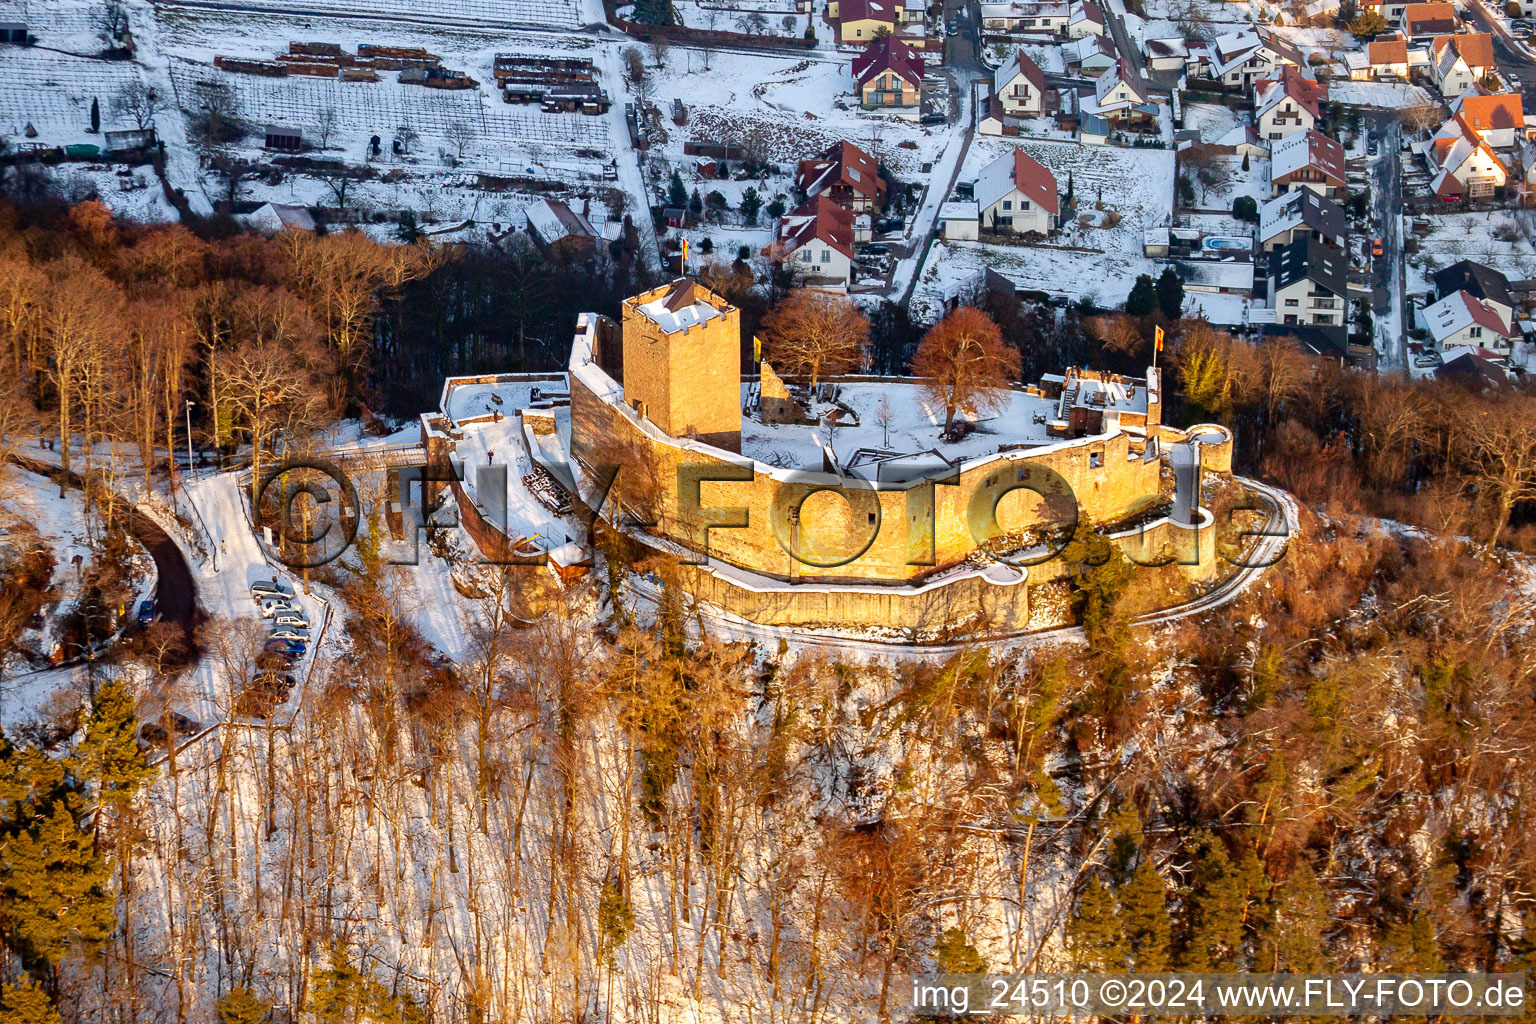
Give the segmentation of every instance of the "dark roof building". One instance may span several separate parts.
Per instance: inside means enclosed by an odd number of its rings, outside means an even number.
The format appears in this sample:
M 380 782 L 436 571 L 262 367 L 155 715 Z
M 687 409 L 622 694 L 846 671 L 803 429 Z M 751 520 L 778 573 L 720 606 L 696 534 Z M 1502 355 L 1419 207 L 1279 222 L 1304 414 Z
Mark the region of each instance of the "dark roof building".
M 1461 260 L 1435 273 L 1433 278 L 1436 296 L 1443 299 L 1460 291 L 1465 291 L 1479 299 L 1498 303 L 1510 309 L 1514 308 L 1507 277 L 1500 272 L 1481 264 L 1467 260 Z
M 1347 264 L 1342 252 L 1320 242 L 1314 237 L 1307 237 L 1270 253 L 1269 274 L 1278 289 L 1282 289 L 1306 279 L 1340 297 L 1347 291 Z

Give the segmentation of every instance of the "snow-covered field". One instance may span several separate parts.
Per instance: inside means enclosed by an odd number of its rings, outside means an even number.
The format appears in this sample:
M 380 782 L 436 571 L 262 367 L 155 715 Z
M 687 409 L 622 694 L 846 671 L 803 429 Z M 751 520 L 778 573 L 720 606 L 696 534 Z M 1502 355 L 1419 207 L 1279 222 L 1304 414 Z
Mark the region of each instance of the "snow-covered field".
M 1329 83 L 1329 100 L 1348 106 L 1359 106 L 1404 109 L 1420 106 L 1434 102 L 1429 93 L 1421 87 L 1403 82 L 1369 81 L 1356 81 L 1337 79 Z
M 1536 278 L 1536 246 L 1532 242 L 1533 218 L 1529 211 L 1488 211 L 1474 213 L 1440 214 L 1415 218 L 1416 223 L 1428 225 L 1429 233 L 1419 237 L 1419 251 L 1405 258 L 1406 286 L 1410 294 L 1427 290 L 1429 279 L 1435 271 L 1463 259 L 1473 260 L 1503 272 L 1511 281 Z

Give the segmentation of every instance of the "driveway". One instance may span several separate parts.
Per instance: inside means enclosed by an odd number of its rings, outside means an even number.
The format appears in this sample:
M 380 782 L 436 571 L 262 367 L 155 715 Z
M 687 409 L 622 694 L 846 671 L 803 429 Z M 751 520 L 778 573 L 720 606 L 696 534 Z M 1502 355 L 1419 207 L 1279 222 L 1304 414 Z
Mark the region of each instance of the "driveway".
M 1376 320 L 1376 336 L 1383 369 L 1405 366 L 1404 325 L 1404 279 L 1402 271 L 1402 175 L 1401 124 L 1395 110 L 1368 109 L 1365 116 L 1367 131 L 1378 140 L 1378 155 L 1370 159 L 1369 167 L 1374 201 L 1371 216 L 1373 236 L 1382 238 L 1383 255 L 1372 259 L 1371 278 L 1374 299 L 1372 312 Z

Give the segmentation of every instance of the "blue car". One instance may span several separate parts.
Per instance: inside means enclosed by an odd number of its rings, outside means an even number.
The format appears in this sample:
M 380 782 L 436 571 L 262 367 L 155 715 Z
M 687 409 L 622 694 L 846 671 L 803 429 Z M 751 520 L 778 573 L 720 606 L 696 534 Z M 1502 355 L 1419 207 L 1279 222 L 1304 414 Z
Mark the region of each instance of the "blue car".
M 265 646 L 265 650 L 281 655 L 290 659 L 297 659 L 302 657 L 306 650 L 306 646 L 298 641 L 282 639 L 274 639 L 268 641 Z
M 153 599 L 145 599 L 140 604 L 138 610 L 138 621 L 141 627 L 147 626 L 155 621 L 158 616 L 156 606 Z

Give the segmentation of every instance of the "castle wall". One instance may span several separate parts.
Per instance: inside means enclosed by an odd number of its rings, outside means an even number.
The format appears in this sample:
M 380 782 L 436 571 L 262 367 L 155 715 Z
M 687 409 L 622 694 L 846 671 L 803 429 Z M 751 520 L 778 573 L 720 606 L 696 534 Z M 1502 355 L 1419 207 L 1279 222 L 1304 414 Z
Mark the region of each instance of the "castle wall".
M 623 375 L 626 401 L 640 410 L 664 432 L 675 437 L 695 437 L 730 451 L 740 450 L 740 311 L 696 284 L 686 284 L 723 314 L 683 330 L 668 333 L 637 307 L 664 297 L 679 284 L 675 282 L 625 301 L 623 313 Z
M 1094 521 L 1114 521 L 1158 502 L 1162 496 L 1161 463 L 1133 454 L 1128 434 L 1079 439 L 1028 452 L 1009 453 L 964 466 L 951 483 L 924 482 L 899 489 L 875 490 L 852 481 L 834 493 L 810 493 L 837 478 L 822 474 L 772 473 L 746 459 L 733 460 L 686 441 L 653 437 L 626 411 L 597 397 L 575 373 L 571 380 L 573 455 L 601 480 L 616 466 L 630 478 L 615 489 L 656 524 L 657 533 L 744 569 L 786 581 L 907 583 L 962 560 L 1005 530 L 1060 517 L 1075 504 L 1078 514 Z M 1005 498 L 1023 482 L 1041 488 L 1045 499 L 1027 491 Z M 1001 525 L 993 516 L 1001 499 Z

